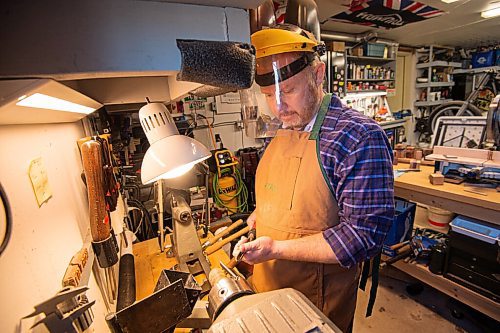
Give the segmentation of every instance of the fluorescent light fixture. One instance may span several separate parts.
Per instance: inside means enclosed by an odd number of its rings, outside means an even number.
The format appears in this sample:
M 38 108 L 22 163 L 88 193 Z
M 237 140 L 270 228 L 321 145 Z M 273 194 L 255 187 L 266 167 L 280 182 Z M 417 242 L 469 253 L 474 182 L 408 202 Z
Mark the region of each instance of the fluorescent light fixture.
M 489 9 L 481 12 L 481 16 L 484 18 L 490 18 L 500 16 L 500 6 L 497 6 L 499 7 Z
M 70 112 L 89 114 L 96 110 L 96 109 L 54 97 L 39 93 L 36 93 L 25 98 L 26 95 L 21 96 L 16 104 L 20 106 L 45 109 L 61 111 Z
M 102 104 L 83 94 L 61 83 L 51 79 L 0 79 L 0 125 L 17 124 L 63 123 L 74 122 L 79 120 L 102 107 Z
M 459 1 L 460 0 L 440 0 L 443 2 L 447 3 L 451 3 Z

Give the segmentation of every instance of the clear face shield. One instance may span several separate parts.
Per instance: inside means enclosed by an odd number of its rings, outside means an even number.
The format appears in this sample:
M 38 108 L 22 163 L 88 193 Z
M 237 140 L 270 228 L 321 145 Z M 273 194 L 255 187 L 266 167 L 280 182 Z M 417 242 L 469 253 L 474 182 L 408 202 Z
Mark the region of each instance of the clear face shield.
M 266 99 L 266 101 L 272 113 L 283 123 L 283 127 L 288 128 L 299 128 L 304 126 L 310 119 L 310 112 L 311 99 L 316 95 L 314 90 L 316 87 L 310 72 L 304 70 L 313 62 L 316 57 L 314 53 L 296 52 L 283 54 L 273 55 L 257 59 L 256 64 L 257 71 L 255 79 Z

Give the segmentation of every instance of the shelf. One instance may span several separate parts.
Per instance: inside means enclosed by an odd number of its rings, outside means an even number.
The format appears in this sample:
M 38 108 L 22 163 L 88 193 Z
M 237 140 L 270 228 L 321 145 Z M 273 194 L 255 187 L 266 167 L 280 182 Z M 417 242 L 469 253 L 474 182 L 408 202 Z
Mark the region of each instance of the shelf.
M 421 106 L 434 106 L 443 104 L 443 103 L 451 101 L 451 99 L 441 99 L 443 100 L 433 101 L 416 101 L 413 105 L 418 107 Z
M 487 67 L 468 69 L 458 69 L 453 71 L 452 74 L 468 74 L 481 73 L 486 72 L 492 70 L 500 71 L 500 66 L 489 66 L 491 67 Z
M 419 69 L 433 67 L 450 67 L 461 68 L 461 63 L 456 62 L 436 61 L 432 61 L 434 62 L 425 63 L 421 63 L 416 65 L 416 68 Z
M 387 95 L 387 92 L 384 90 L 350 90 L 352 91 L 347 91 L 346 94 L 356 95 L 361 94 L 368 96 L 382 96 Z
M 392 266 L 414 277 L 432 287 L 458 300 L 463 303 L 468 305 L 496 320 L 500 320 L 500 313 L 498 310 L 499 305 L 494 301 L 468 288 L 448 279 L 441 275 L 432 274 L 427 267 L 420 264 L 411 263 L 407 263 L 401 260 L 396 262 Z
M 350 59 L 367 60 L 371 60 L 375 61 L 388 62 L 396 60 L 393 58 L 385 58 L 373 57 L 361 56 L 357 56 L 347 55 L 347 58 Z
M 395 81 L 395 79 L 347 79 L 348 83 L 350 81 L 359 81 L 374 82 L 391 81 Z
M 416 88 L 420 88 L 435 87 L 449 87 L 454 86 L 454 82 L 431 82 L 429 83 L 418 83 L 416 84 Z

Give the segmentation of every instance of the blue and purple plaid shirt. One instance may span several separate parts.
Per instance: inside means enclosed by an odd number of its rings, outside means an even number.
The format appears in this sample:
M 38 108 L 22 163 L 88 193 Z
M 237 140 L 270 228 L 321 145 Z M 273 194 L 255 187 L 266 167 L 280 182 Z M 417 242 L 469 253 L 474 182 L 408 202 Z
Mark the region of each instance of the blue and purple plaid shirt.
M 337 97 L 333 96 L 319 134 L 319 142 L 321 162 L 329 180 L 329 185 L 338 203 L 339 209 L 339 224 L 324 231 L 323 235 L 338 259 L 341 266 L 350 267 L 375 255 L 380 251 L 383 242 L 392 224 L 394 212 L 394 183 L 392 163 L 393 156 L 390 144 L 384 132 L 377 123 L 356 111 L 345 107 Z

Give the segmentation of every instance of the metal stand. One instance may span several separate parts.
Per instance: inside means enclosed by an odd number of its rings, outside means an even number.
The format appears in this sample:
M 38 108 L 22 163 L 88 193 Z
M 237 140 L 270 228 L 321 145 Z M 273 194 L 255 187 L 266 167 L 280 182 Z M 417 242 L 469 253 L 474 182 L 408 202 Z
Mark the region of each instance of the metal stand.
M 210 263 L 203 253 L 200 241 L 192 217 L 190 208 L 184 197 L 178 192 L 171 191 L 167 195 L 167 199 L 171 204 L 171 210 L 173 221 L 173 228 L 172 243 L 176 259 L 181 271 L 189 272 L 194 275 L 204 273 L 207 279 L 202 286 L 203 292 L 208 292 L 210 285 L 208 278 L 210 270 Z

